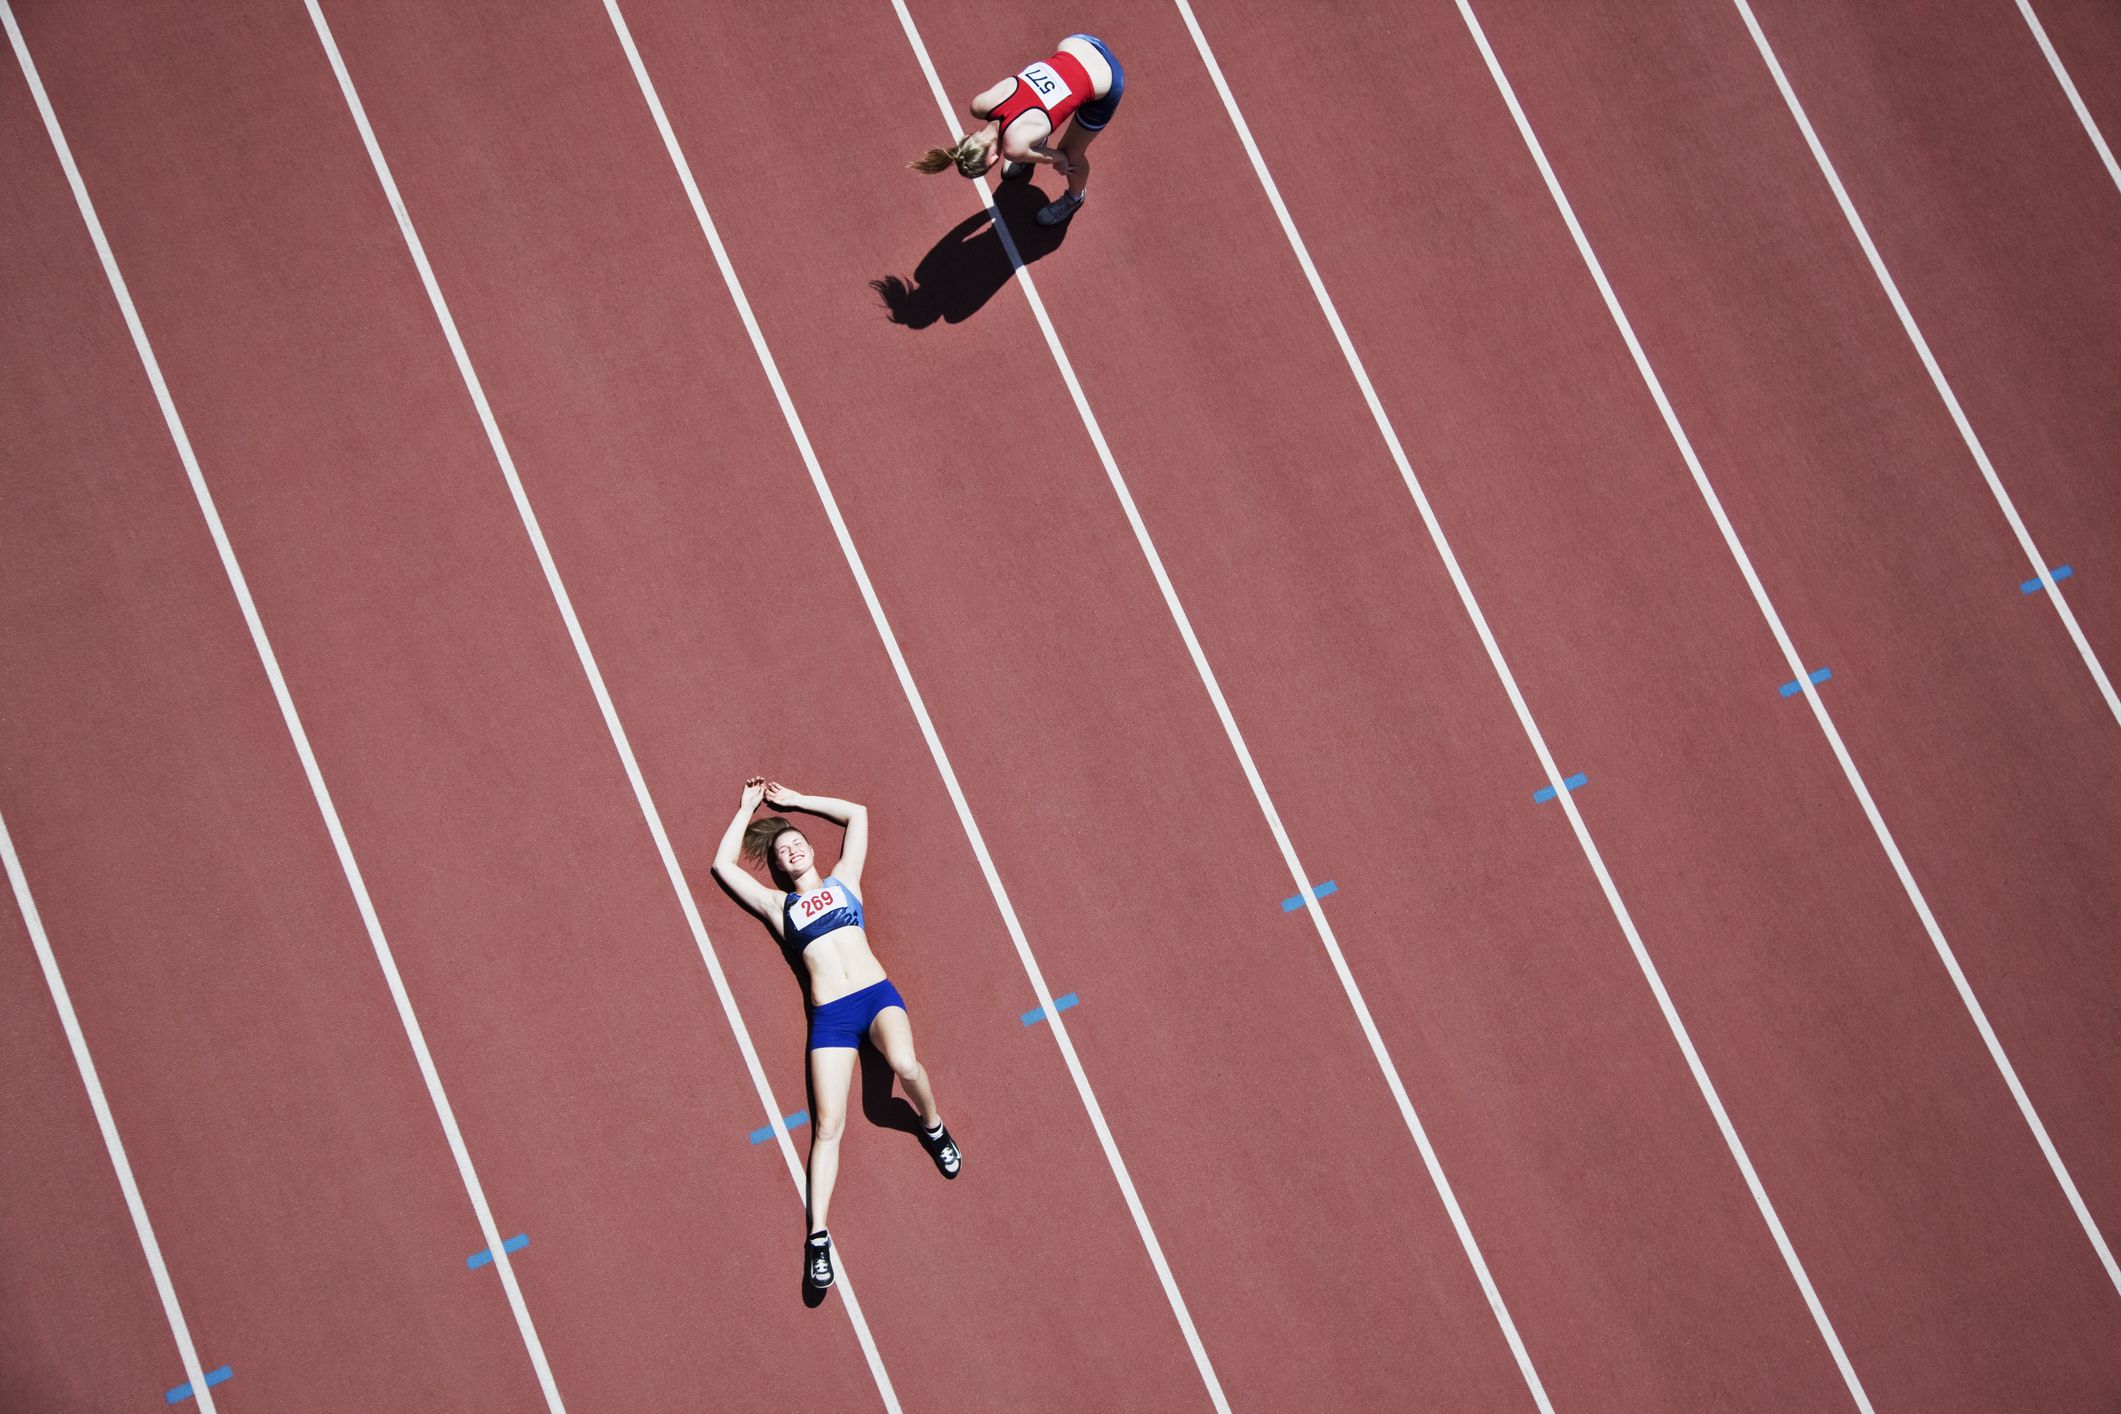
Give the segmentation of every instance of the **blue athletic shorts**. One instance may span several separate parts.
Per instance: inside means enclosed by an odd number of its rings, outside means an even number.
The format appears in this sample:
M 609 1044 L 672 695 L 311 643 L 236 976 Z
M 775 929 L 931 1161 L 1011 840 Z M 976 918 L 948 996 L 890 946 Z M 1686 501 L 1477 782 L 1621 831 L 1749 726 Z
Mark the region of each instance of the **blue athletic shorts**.
M 905 1008 L 905 1003 L 894 985 L 888 979 L 814 1008 L 810 1020 L 808 1049 L 857 1048 L 880 1012 L 891 1007 Z
M 1099 52 L 1109 64 L 1112 72 L 1112 82 L 1109 92 L 1102 98 L 1086 102 L 1078 108 L 1073 120 L 1078 126 L 1091 131 L 1100 131 L 1110 122 L 1116 111 L 1124 92 L 1124 74 L 1120 62 L 1104 42 L 1091 35 L 1079 34 L 1068 37 L 1083 40 Z

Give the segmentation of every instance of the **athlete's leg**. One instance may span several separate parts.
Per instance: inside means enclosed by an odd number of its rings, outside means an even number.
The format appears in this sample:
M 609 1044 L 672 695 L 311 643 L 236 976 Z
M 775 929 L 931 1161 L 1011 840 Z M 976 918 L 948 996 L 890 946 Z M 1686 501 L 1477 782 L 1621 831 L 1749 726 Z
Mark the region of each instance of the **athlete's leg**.
M 1090 173 L 1090 162 L 1087 156 L 1087 149 L 1103 129 L 1087 129 L 1079 123 L 1071 122 L 1061 141 L 1060 149 L 1067 154 L 1069 165 L 1067 184 L 1068 195 L 1079 198 L 1085 189 Z
M 941 1123 L 940 1115 L 927 1074 L 916 1056 L 907 1013 L 902 1007 L 892 1006 L 879 1011 L 869 1030 L 869 1038 L 886 1060 L 919 1112 L 923 1124 L 932 1130 Z
M 809 1230 L 814 1233 L 827 1227 L 827 1213 L 837 1174 L 840 1145 L 846 1121 L 848 1096 L 858 1051 L 850 1047 L 836 1046 L 810 1050 L 809 1061 L 815 1111 L 808 1165 Z
M 962 1156 L 957 1144 L 943 1125 L 928 1076 L 915 1055 L 908 1017 L 902 1006 L 889 1006 L 878 1012 L 867 1033 L 899 1079 L 919 1111 L 922 1127 L 918 1137 L 945 1178 L 955 1179 L 961 1170 Z

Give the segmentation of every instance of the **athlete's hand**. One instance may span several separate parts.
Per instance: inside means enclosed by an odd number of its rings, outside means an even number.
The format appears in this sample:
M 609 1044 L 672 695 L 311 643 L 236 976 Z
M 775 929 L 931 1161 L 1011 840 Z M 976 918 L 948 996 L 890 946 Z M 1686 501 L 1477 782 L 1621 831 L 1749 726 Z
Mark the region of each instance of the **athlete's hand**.
M 753 777 L 746 780 L 743 791 L 742 804 L 744 810 L 749 811 L 757 808 L 766 792 L 766 783 L 763 777 Z
M 802 794 L 777 782 L 773 782 L 765 785 L 765 800 L 778 808 L 798 808 L 802 799 Z

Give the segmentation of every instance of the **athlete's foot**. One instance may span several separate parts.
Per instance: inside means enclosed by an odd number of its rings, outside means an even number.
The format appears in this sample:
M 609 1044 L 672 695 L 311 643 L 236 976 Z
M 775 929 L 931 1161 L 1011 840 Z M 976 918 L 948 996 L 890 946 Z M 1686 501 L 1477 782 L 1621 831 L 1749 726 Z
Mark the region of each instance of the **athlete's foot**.
M 833 1284 L 835 1274 L 830 1240 L 828 1232 L 822 1230 L 809 1236 L 805 1244 L 805 1282 L 814 1289 L 822 1291 Z
M 961 1156 L 958 1148 L 946 1128 L 939 1121 L 933 1128 L 923 1127 L 920 1132 L 922 1142 L 939 1169 L 946 1178 L 953 1179 L 958 1176 L 961 1166 Z
M 1002 166 L 1001 180 L 1006 181 L 1013 181 L 1022 179 L 1029 174 L 1032 164 L 1005 160 Z
M 1041 225 L 1051 227 L 1061 225 L 1070 219 L 1084 202 L 1087 193 L 1068 193 L 1046 204 L 1035 214 L 1035 220 Z

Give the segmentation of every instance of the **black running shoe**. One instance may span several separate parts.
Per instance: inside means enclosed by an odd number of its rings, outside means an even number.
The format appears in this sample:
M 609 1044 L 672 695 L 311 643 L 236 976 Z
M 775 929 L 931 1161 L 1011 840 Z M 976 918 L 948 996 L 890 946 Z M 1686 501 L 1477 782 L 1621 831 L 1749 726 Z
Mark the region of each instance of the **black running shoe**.
M 828 1288 L 834 1283 L 835 1273 L 829 1234 L 822 1232 L 810 1236 L 805 1242 L 805 1279 L 808 1285 L 820 1291 Z
M 958 1148 L 945 1126 L 939 1126 L 935 1131 L 921 1130 L 920 1135 L 922 1142 L 944 1177 L 952 1179 L 958 1176 L 961 1168 L 961 1156 Z
M 1086 193 L 1064 195 L 1049 202 L 1037 211 L 1034 218 L 1038 224 L 1049 227 L 1058 226 L 1069 220 L 1085 202 Z
M 1032 164 L 1005 160 L 1002 167 L 1001 180 L 1006 181 L 1014 181 L 1022 179 L 1030 173 Z

